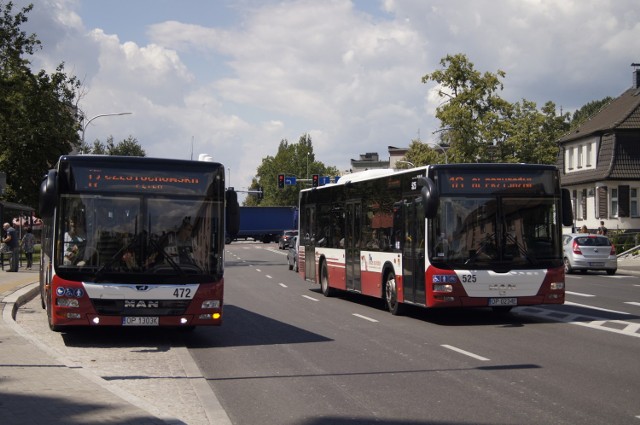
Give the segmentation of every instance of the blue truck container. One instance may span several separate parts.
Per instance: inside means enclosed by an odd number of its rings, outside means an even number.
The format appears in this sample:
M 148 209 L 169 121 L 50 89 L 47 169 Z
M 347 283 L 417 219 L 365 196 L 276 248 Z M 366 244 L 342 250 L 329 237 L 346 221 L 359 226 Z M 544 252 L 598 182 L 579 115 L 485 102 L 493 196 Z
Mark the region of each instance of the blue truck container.
M 297 229 L 298 212 L 296 207 L 248 207 L 244 206 L 239 208 L 239 213 L 240 220 L 238 233 L 234 235 L 227 235 L 227 243 L 240 239 L 252 239 L 266 243 L 277 241 L 280 236 L 286 230 Z

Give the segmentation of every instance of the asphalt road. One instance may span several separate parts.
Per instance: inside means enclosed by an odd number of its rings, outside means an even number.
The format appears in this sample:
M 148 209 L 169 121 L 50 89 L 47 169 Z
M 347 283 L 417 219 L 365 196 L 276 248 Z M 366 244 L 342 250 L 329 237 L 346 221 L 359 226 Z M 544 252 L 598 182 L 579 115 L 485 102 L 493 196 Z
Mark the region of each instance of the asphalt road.
M 281 424 L 577 424 L 640 424 L 640 369 L 638 365 L 640 334 L 631 331 L 640 327 L 640 305 L 624 303 L 640 301 L 640 278 L 626 276 L 578 275 L 568 277 L 570 305 L 551 308 L 516 308 L 513 314 L 502 318 L 487 310 L 437 312 L 414 309 L 405 317 L 395 317 L 380 308 L 380 301 L 352 295 L 325 299 L 315 285 L 305 282 L 286 267 L 284 253 L 270 244 L 231 244 L 227 248 L 225 323 L 217 332 L 196 332 L 187 338 L 186 345 L 234 424 L 276 423 Z
M 551 307 L 523 307 L 506 316 L 496 316 L 489 310 L 437 311 L 414 309 L 399 318 L 381 309 L 381 301 L 350 294 L 325 299 L 316 285 L 304 281 L 286 266 L 285 251 L 278 250 L 276 244 L 238 243 L 227 245 L 224 323 L 220 328 L 200 328 L 188 334 L 160 330 L 92 331 L 60 334 L 49 331 L 38 298 L 19 309 L 17 322 L 37 340 L 67 359 L 67 363 L 95 372 L 98 376 L 153 405 L 172 413 L 188 424 L 209 423 L 205 410 L 219 401 L 233 424 L 361 425 L 368 424 L 640 424 L 640 278 L 620 275 L 578 274 L 567 277 L 567 305 Z M 189 364 L 193 360 L 197 366 L 195 376 L 204 377 L 212 392 L 196 392 L 190 382 L 194 373 Z

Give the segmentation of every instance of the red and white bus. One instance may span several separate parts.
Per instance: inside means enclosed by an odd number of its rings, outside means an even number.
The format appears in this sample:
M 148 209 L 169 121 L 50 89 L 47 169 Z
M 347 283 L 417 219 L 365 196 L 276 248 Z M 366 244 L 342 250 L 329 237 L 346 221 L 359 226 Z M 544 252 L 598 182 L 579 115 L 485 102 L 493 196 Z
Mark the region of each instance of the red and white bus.
M 337 290 L 354 292 L 383 299 L 392 314 L 398 314 L 405 303 L 430 308 L 465 307 L 491 307 L 498 311 L 509 311 L 513 306 L 543 304 L 562 304 L 564 300 L 564 276 L 561 239 L 562 225 L 572 225 L 570 198 L 560 187 L 557 169 L 552 166 L 524 164 L 440 164 L 406 170 L 370 170 L 341 177 L 337 183 L 301 191 L 299 201 L 299 272 L 304 279 L 320 284 L 323 295 L 329 296 Z
M 61 157 L 55 168 L 49 171 L 41 186 L 40 207 L 44 222 L 40 279 L 41 306 L 46 307 L 50 329 L 57 331 L 76 326 L 168 326 L 188 328 L 221 325 L 223 309 L 225 212 L 228 216 L 227 223 L 237 223 L 237 195 L 231 190 L 225 192 L 225 170 L 222 164 L 206 161 L 192 161 L 135 157 L 95 156 L 69 156 Z

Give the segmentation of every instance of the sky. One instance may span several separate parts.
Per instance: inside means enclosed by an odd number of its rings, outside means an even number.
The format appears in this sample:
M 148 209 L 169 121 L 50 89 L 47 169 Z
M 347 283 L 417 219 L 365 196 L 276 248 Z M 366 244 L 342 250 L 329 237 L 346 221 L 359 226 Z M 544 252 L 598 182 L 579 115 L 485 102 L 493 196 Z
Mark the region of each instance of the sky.
M 640 61 L 640 11 L 636 0 L 263 0 L 13 0 L 15 11 L 33 1 L 34 8 L 22 30 L 37 34 L 43 46 L 31 59 L 33 69 L 51 72 L 64 61 L 66 73 L 82 80 L 83 90 L 79 105 L 87 120 L 98 115 L 126 112 L 130 115 L 96 117 L 86 128 L 85 139 L 88 143 L 113 136 L 116 143 L 132 135 L 151 157 L 191 159 L 204 152 L 227 168 L 227 185 L 245 191 L 265 156 L 275 156 L 283 138 L 294 144 L 305 134 L 311 135 L 316 160 L 344 171 L 350 169 L 350 160 L 369 152 L 377 152 L 382 160 L 388 160 L 388 146 L 408 147 L 413 139 L 435 144 L 440 123 L 435 117 L 436 107 L 443 102 L 434 83 L 422 84 L 421 77 L 443 67 L 439 63 L 446 55 L 465 54 L 478 72 L 506 71 L 501 96 L 510 102 L 533 101 L 541 108 L 548 100 L 556 103 L 559 112 L 573 112 L 592 100 L 618 96 L 632 86 L 632 63 Z

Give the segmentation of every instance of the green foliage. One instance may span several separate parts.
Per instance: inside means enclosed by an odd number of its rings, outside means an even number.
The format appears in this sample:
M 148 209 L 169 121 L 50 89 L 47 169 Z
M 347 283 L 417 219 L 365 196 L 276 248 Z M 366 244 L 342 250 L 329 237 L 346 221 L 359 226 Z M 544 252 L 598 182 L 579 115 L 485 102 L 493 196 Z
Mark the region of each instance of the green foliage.
M 556 141 L 568 128 L 568 114 L 557 116 L 555 104 L 548 101 L 540 112 L 535 103 L 525 99 L 512 105 L 497 94 L 504 88 L 501 80 L 506 74 L 499 69 L 495 74 L 487 72 L 483 74 L 475 70 L 473 65 L 464 54 L 448 55 L 439 62 L 444 68 L 422 77 L 422 83 L 435 82 L 440 86 L 439 95 L 445 100 L 436 110 L 436 116 L 441 122 L 440 132 L 441 144 L 450 147 L 447 153 L 450 162 L 520 162 L 554 164 L 559 150 Z
M 322 176 L 334 176 L 338 174 L 337 167 L 327 167 L 321 162 L 315 160 L 315 156 L 310 135 L 305 134 L 300 137 L 298 143 L 290 143 L 285 139 L 281 140 L 276 156 L 268 156 L 262 160 L 262 164 L 257 169 L 257 173 L 249 189 L 256 190 L 263 188 L 264 196 L 261 201 L 255 196 L 248 196 L 244 202 L 245 206 L 297 206 L 299 190 L 310 187 L 311 183 L 298 182 L 297 186 L 287 186 L 283 189 L 277 188 L 277 175 L 283 173 L 287 176 L 292 176 L 298 179 L 311 179 L 312 174 L 318 174 Z
M 142 157 L 146 156 L 146 153 L 137 140 L 132 135 L 116 144 L 114 143 L 113 136 L 109 136 L 107 140 L 106 145 L 98 139 L 95 140 L 92 147 L 85 143 L 81 145 L 79 152 L 85 154 L 98 154 L 107 155 L 130 156 L 138 156 Z
M 404 159 L 415 166 L 421 166 L 431 164 L 445 163 L 445 156 L 442 150 L 446 148 L 437 148 L 424 143 L 417 139 L 413 139 L 404 158 Z M 401 169 L 406 168 L 410 168 L 411 164 L 402 163 L 398 163 L 397 168 Z
M 4 4 L 0 2 L 0 105 L 0 169 L 7 173 L 7 188 L 5 194 L 5 199 L 35 207 L 38 203 L 38 190 L 42 177 L 56 162 L 60 155 L 67 154 L 79 145 L 75 100 L 80 83 L 76 78 L 67 76 L 64 71 L 64 64 L 60 64 L 52 75 L 40 70 L 36 75 L 29 69 L 30 61 L 24 55 L 31 55 L 41 44 L 35 34 L 27 35 L 19 26 L 27 21 L 27 15 L 34 7 L 30 5 L 13 15 L 13 3 Z

